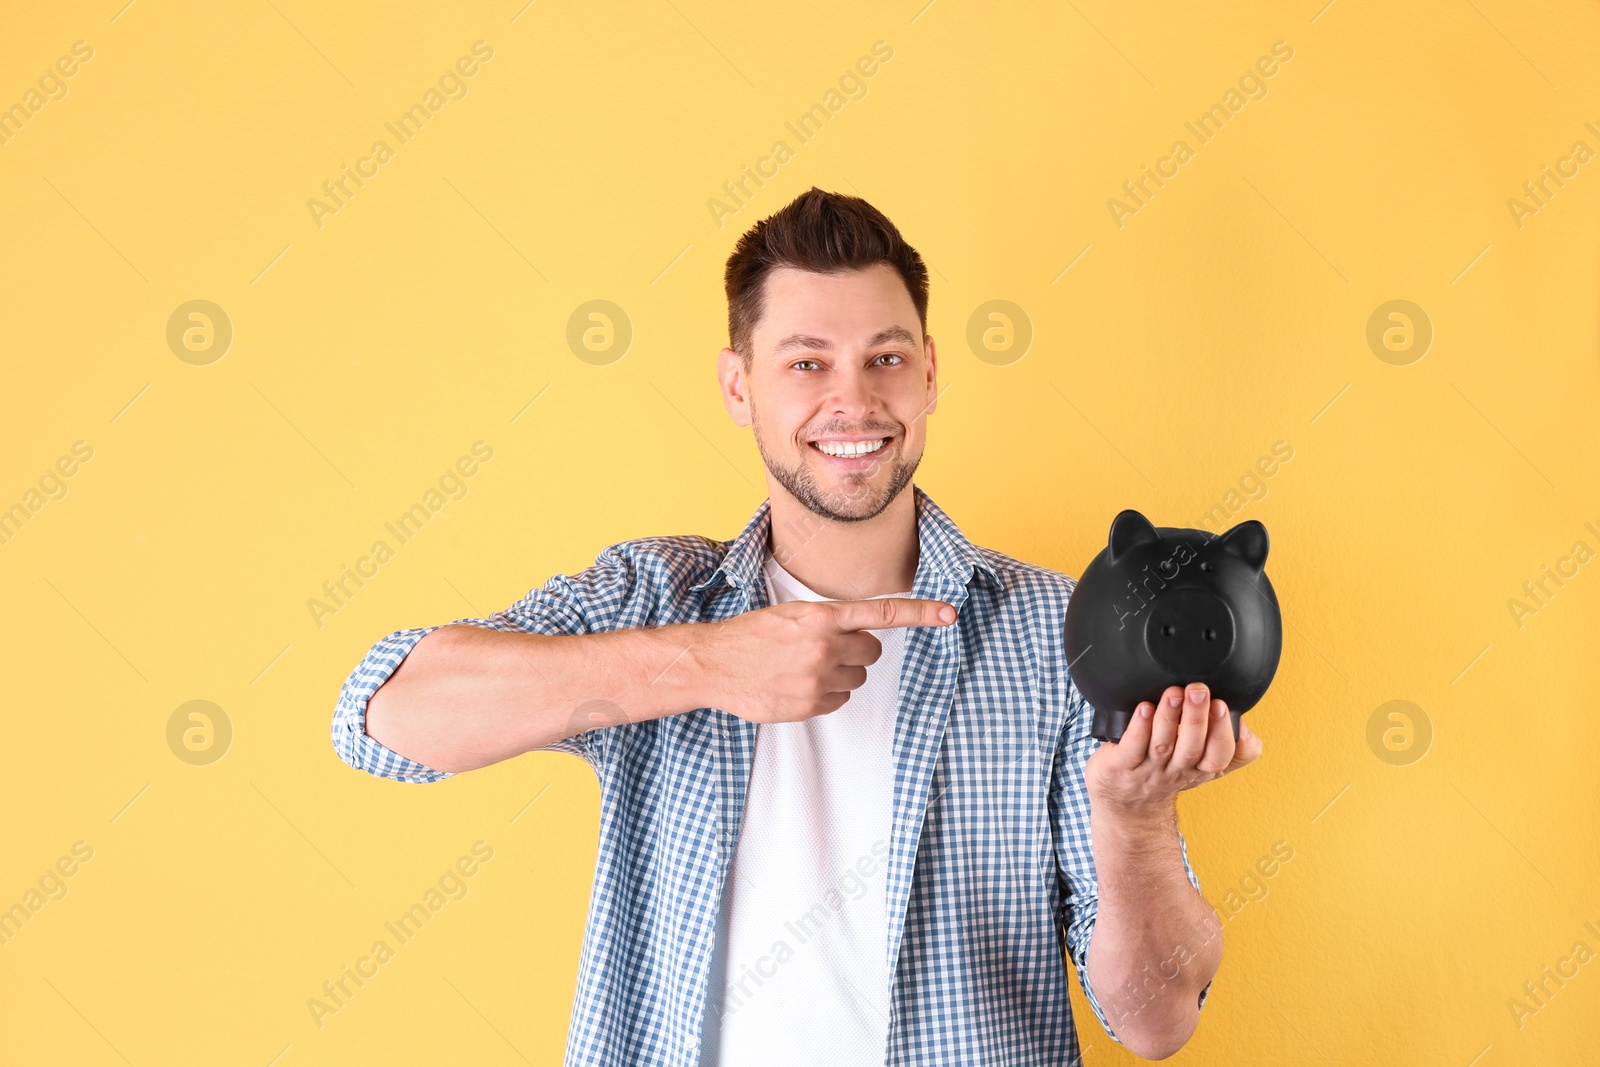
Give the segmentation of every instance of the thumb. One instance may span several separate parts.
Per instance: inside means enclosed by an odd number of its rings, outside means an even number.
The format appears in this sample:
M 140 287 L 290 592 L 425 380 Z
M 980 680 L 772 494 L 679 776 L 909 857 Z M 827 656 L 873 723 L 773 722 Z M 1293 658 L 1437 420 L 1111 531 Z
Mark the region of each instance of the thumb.
M 942 601 L 895 597 L 879 599 L 829 602 L 833 608 L 834 622 L 841 632 L 920 626 L 946 626 L 955 620 L 956 612 L 952 606 Z

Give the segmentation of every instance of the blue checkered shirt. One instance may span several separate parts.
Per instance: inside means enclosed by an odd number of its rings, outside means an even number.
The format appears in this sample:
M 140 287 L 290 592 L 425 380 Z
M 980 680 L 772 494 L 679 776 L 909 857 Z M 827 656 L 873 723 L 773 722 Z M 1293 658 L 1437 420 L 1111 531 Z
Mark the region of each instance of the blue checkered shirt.
M 1090 734 L 1092 711 L 1071 681 L 1064 657 L 1063 624 L 1073 578 L 971 544 L 942 509 L 914 484 L 920 552 L 911 596 L 946 601 L 959 611 L 956 625 L 908 629 L 893 746 L 895 781 L 886 893 L 888 924 L 883 971 L 890 1009 L 885 1064 L 1078 1065 L 1081 1060 L 1062 948 L 1070 955 L 1091 1008 L 1114 1041 L 1109 1020 L 1085 977 L 1099 899 L 1083 767 L 1098 743 Z M 602 726 L 544 746 L 584 758 L 599 778 L 601 804 L 598 853 L 565 1058 L 565 1065 L 697 1065 L 718 909 L 736 846 L 757 726 L 721 709 L 702 708 L 658 719 Z M 768 547 L 771 501 L 764 501 L 739 535 L 726 543 L 695 535 L 649 537 L 613 544 L 576 576 L 558 575 L 491 618 L 456 621 L 504 631 L 564 635 L 721 620 L 768 605 L 761 569 Z M 343 684 L 332 725 L 333 747 L 351 766 L 400 782 L 431 782 L 450 777 L 388 749 L 364 734 L 365 704 L 418 640 L 437 626 L 397 631 L 375 644 Z M 1200 889 L 1180 834 L 1183 859 L 1190 883 Z

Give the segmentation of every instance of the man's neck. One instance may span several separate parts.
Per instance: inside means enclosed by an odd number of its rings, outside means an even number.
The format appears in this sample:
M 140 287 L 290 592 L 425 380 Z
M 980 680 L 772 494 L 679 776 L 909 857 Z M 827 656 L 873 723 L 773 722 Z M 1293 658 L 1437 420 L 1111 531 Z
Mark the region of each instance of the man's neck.
M 870 519 L 857 522 L 836 522 L 813 513 L 781 486 L 769 483 L 771 528 L 768 547 L 779 564 L 805 586 L 830 600 L 853 600 L 909 591 L 913 586 L 919 553 L 914 485 L 909 483 L 882 512 Z

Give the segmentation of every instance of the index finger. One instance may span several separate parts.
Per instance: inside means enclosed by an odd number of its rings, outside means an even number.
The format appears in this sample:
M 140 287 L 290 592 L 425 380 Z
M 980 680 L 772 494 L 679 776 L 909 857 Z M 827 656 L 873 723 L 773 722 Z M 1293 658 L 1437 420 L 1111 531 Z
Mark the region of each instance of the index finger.
M 842 632 L 919 626 L 944 626 L 956 619 L 955 609 L 946 602 L 902 597 L 888 597 L 878 599 L 828 602 L 833 611 L 835 624 Z
M 1119 741 L 1109 743 L 1112 753 L 1105 758 L 1112 763 L 1127 769 L 1136 768 L 1146 760 L 1154 722 L 1154 702 L 1146 701 L 1136 705 L 1134 712 Z M 1146 714 L 1147 707 L 1150 713 Z

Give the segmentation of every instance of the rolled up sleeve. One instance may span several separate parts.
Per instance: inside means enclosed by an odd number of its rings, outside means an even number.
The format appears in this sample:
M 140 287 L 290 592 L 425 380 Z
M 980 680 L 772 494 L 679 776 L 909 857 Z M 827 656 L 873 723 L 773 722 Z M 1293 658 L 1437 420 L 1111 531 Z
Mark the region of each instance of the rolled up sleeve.
M 1086 998 L 1108 1037 L 1121 1044 L 1089 979 L 1088 954 L 1098 915 L 1098 881 L 1091 842 L 1090 806 L 1084 775 L 1087 760 L 1102 742 L 1092 736 L 1093 710 L 1074 685 L 1069 685 L 1069 713 L 1057 753 L 1051 790 L 1050 812 L 1055 839 L 1058 868 L 1064 891 L 1062 923 L 1064 940 Z M 1196 892 L 1200 892 L 1200 883 L 1189 859 L 1186 843 L 1179 833 L 1180 847 L 1187 877 Z M 1197 1008 L 1203 1008 L 1212 983 L 1208 982 L 1198 995 Z
M 348 676 L 339 694 L 332 726 L 332 741 L 339 758 L 352 766 L 375 776 L 403 782 L 422 783 L 439 781 L 453 776 L 453 772 L 439 771 L 403 756 L 381 744 L 366 733 L 366 709 L 371 696 L 393 673 L 420 639 L 439 627 L 433 626 L 397 631 L 377 642 Z
M 558 574 L 509 607 L 486 618 L 459 618 L 449 625 L 470 625 L 502 631 L 562 636 L 609 631 L 642 613 L 649 596 L 637 580 L 627 542 L 606 547 L 592 565 L 573 576 Z M 403 756 L 378 742 L 366 733 L 366 711 L 371 696 L 385 683 L 419 641 L 441 625 L 395 631 L 374 644 L 347 677 L 338 696 L 331 729 L 333 746 L 341 761 L 375 776 L 408 783 L 430 783 L 454 776 Z M 534 750 L 566 752 L 584 758 L 598 774 L 606 754 L 603 740 L 607 726 L 560 739 Z

